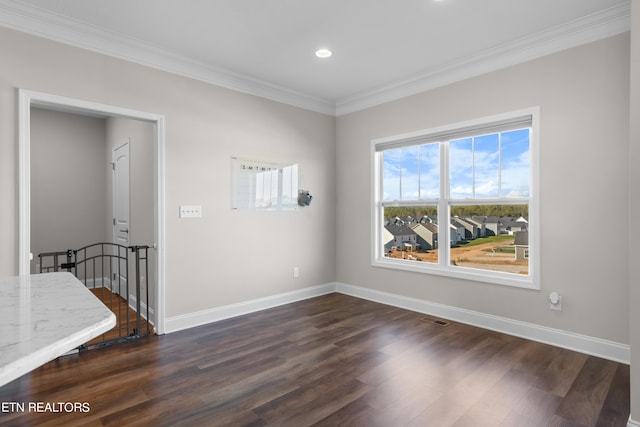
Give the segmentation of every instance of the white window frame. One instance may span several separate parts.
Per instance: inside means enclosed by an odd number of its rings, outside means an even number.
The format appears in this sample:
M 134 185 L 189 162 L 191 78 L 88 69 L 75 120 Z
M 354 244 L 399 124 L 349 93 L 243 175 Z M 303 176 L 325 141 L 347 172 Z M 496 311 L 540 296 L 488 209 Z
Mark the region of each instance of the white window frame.
M 540 289 L 540 226 L 539 203 L 539 106 L 525 109 L 414 132 L 371 140 L 371 175 L 372 179 L 371 240 L 371 266 L 423 273 L 529 289 Z M 470 132 L 481 133 L 484 128 L 494 128 L 526 117 L 531 117 L 531 132 L 529 144 L 530 166 L 530 193 L 528 198 L 523 199 L 529 206 L 529 274 L 525 275 L 450 265 L 450 201 L 448 191 L 448 143 L 440 143 L 440 197 L 437 201 L 411 202 L 396 201 L 393 206 L 437 206 L 439 234 L 438 251 L 438 263 L 412 262 L 385 257 L 383 241 L 384 221 L 384 205 L 389 206 L 389 201 L 382 201 L 382 150 L 397 147 L 411 146 L 424 141 L 438 141 L 438 136 L 447 135 L 449 140 L 456 139 L 450 136 Z M 505 200 L 516 201 L 504 198 L 490 199 L 477 198 L 466 201 L 455 200 L 452 204 L 457 205 L 465 204 L 474 205 L 505 204 Z

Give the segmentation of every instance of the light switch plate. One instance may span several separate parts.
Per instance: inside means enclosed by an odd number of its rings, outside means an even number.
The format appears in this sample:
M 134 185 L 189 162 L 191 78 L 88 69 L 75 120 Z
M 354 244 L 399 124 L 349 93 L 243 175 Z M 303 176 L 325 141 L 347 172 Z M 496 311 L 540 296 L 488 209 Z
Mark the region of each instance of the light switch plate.
M 180 205 L 179 214 L 179 218 L 202 218 L 202 207 L 199 205 Z

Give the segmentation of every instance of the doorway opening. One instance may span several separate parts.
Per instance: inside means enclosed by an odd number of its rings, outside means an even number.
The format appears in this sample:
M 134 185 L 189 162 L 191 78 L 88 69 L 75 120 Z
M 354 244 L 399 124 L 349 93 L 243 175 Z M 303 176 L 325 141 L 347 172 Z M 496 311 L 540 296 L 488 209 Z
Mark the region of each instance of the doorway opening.
M 31 243 L 32 222 L 31 155 L 31 120 L 32 108 L 49 110 L 92 117 L 132 120 L 149 123 L 152 129 L 152 153 L 150 154 L 152 167 L 152 192 L 149 203 L 152 207 L 153 223 L 150 233 L 154 242 L 148 242 L 149 250 L 154 253 L 152 270 L 146 277 L 153 276 L 150 282 L 150 291 L 151 299 L 149 303 L 153 311 L 153 320 L 155 333 L 164 334 L 164 292 L 165 251 L 164 243 L 164 117 L 157 114 L 37 92 L 20 89 L 19 94 L 19 256 L 19 275 L 28 275 L 33 271 L 32 264 L 33 257 Z

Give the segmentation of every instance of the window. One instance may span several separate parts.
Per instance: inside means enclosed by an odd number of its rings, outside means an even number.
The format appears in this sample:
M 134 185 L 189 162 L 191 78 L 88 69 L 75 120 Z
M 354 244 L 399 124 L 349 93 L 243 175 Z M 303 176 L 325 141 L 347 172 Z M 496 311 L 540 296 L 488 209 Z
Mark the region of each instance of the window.
M 539 288 L 539 244 L 537 150 L 537 108 L 521 111 L 419 132 L 372 141 L 373 195 L 373 237 L 372 264 L 376 266 L 416 271 L 528 288 Z

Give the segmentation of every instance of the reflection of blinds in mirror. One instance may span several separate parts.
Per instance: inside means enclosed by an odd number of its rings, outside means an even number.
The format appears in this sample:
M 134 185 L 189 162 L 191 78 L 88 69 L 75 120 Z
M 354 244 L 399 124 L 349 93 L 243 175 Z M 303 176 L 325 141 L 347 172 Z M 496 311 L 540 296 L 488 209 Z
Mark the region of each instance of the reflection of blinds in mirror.
M 298 164 L 284 166 L 279 164 L 232 158 L 232 209 L 253 209 L 270 210 L 293 209 L 297 206 L 298 180 Z

